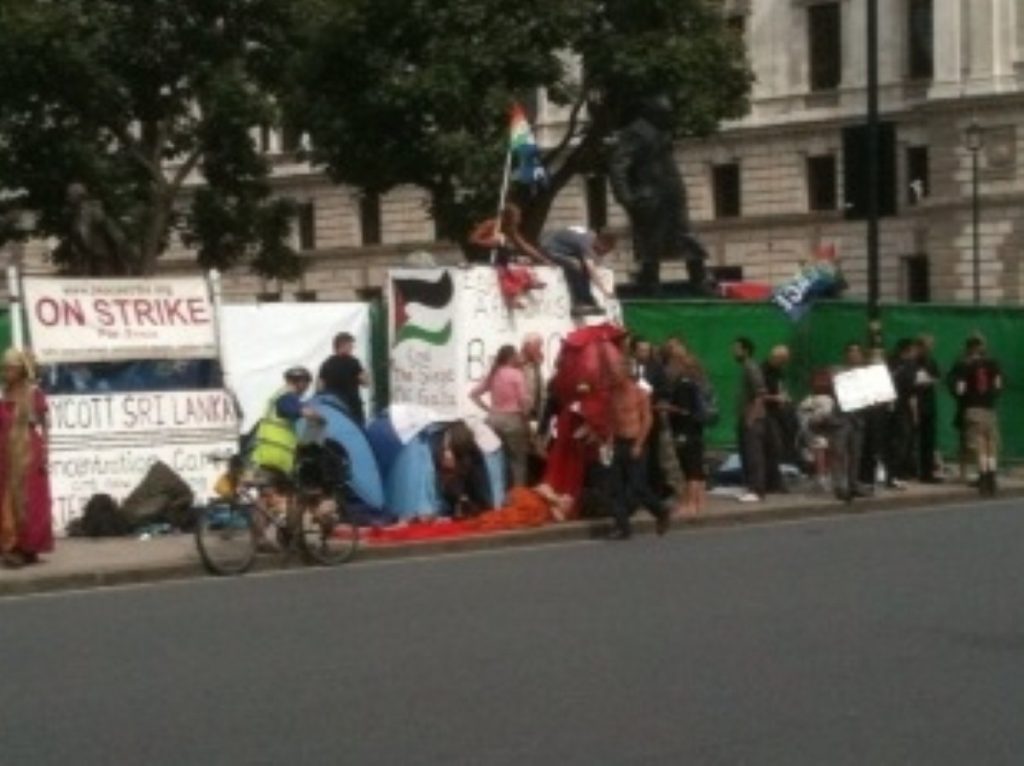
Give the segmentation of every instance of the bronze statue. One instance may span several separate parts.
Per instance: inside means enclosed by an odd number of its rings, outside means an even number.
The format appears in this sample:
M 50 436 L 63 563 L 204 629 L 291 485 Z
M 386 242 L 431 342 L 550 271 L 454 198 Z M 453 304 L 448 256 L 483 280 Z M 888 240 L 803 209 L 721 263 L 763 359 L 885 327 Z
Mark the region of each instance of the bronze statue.
M 648 292 L 657 293 L 660 282 L 660 262 L 664 259 L 680 257 L 685 258 L 691 285 L 704 293 L 711 290 L 705 265 L 707 253 L 691 233 L 687 206 L 686 189 L 674 158 L 673 113 L 671 105 L 665 97 L 646 99 L 637 111 L 635 118 L 618 133 L 610 167 L 610 179 L 614 196 L 627 212 L 632 226 L 635 258 L 640 264 L 638 283 Z

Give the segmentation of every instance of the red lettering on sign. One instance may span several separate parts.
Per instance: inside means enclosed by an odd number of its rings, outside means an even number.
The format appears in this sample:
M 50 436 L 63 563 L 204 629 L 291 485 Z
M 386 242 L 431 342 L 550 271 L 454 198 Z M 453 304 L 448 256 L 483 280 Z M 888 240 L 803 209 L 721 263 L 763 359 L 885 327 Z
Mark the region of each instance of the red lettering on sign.
M 142 299 L 138 299 L 134 301 L 134 308 L 137 321 L 139 325 L 148 324 L 154 326 L 158 326 L 162 323 L 159 320 L 154 318 L 153 313 L 154 306 L 148 300 Z
M 105 327 L 112 327 L 115 323 L 115 319 L 110 309 L 109 303 L 104 299 L 97 299 L 94 303 L 94 307 L 100 324 Z
M 207 311 L 207 306 L 206 302 L 198 298 L 193 298 L 188 300 L 189 315 L 192 323 L 196 325 L 203 324 L 208 324 L 210 320 Z
M 72 325 L 85 326 L 85 314 L 80 301 L 65 299 L 59 301 L 53 298 L 42 298 L 36 304 L 35 311 L 36 317 L 41 324 L 48 327 L 59 325 Z

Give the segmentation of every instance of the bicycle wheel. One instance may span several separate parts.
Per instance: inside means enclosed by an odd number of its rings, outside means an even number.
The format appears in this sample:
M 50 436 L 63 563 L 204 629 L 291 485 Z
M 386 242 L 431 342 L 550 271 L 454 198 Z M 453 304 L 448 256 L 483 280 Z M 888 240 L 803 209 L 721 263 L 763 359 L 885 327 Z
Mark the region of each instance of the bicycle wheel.
M 198 551 L 205 568 L 212 574 L 226 576 L 243 574 L 250 569 L 255 559 L 257 550 L 256 530 L 253 521 L 253 508 L 240 505 L 218 505 L 207 508 L 200 513 L 195 532 Z
M 326 510 L 308 506 L 303 508 L 299 518 L 300 532 L 299 542 L 303 552 L 312 562 L 326 566 L 335 566 L 349 561 L 356 553 L 359 542 L 359 528 L 350 521 L 343 505 L 339 503 L 334 510 Z

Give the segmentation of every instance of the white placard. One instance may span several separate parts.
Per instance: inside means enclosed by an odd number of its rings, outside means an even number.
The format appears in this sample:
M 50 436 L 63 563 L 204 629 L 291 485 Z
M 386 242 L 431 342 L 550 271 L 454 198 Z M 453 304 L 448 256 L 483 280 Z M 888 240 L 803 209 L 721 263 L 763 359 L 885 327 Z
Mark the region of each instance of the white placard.
M 224 390 L 56 396 L 49 399 L 51 426 L 49 465 L 55 530 L 62 534 L 70 520 L 80 515 L 86 502 L 93 494 L 106 493 L 120 502 L 139 484 L 154 462 L 163 461 L 190 484 L 198 502 L 206 500 L 221 467 L 208 460 L 210 454 L 234 453 L 237 449 L 238 424 L 231 398 Z
M 23 287 L 24 302 L 32 349 L 40 363 L 101 362 L 149 359 L 192 359 L 215 358 L 217 354 L 215 320 L 207 284 L 203 278 L 164 278 L 99 280 L 79 279 L 26 278 Z
M 840 409 L 844 412 L 856 412 L 875 405 L 892 403 L 897 397 L 890 370 L 883 364 L 876 364 L 839 373 L 834 376 L 834 388 Z
M 369 305 L 361 303 L 277 303 L 253 305 L 221 305 L 222 360 L 227 383 L 238 399 L 244 414 L 242 428 L 247 433 L 262 416 L 271 397 L 283 385 L 283 374 L 288 368 L 299 365 L 306 366 L 316 377 L 321 364 L 332 353 L 334 335 L 345 330 L 355 337 L 355 353 L 372 378 L 372 368 Z M 372 385 L 363 389 L 367 414 L 372 412 Z
M 550 376 L 564 337 L 580 325 L 571 315 L 571 300 L 562 270 L 547 266 L 530 269 L 545 286 L 522 297 L 523 307 L 510 309 L 502 298 L 496 269 L 484 266 L 449 269 L 405 269 L 389 272 L 391 402 L 426 406 L 447 417 L 465 417 L 482 414 L 469 398 L 470 391 L 487 373 L 500 346 L 510 343 L 518 348 L 529 334 L 537 333 L 544 340 L 545 376 Z M 595 289 L 595 297 L 607 313 L 588 322 L 621 321 L 621 308 L 616 300 L 604 301 Z M 612 271 L 603 268 L 600 274 L 609 288 L 615 283 Z

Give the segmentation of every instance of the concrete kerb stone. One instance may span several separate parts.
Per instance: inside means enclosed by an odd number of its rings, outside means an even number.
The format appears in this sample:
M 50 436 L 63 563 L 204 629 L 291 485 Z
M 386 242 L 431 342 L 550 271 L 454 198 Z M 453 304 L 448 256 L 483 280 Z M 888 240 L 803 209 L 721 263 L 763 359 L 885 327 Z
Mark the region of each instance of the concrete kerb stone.
M 744 507 L 673 521 L 673 532 L 682 533 L 733 526 L 891 511 L 898 511 L 986 502 L 974 492 L 964 489 L 924 495 L 909 494 L 863 499 L 849 505 L 826 501 L 776 505 L 769 507 Z M 444 540 L 374 545 L 362 548 L 355 560 L 346 566 L 357 566 L 361 563 L 539 546 L 602 539 L 609 529 L 608 520 L 596 520 L 561 524 L 522 530 Z M 195 561 L 177 561 L 166 564 L 148 564 L 53 574 L 47 574 L 44 564 L 32 578 L 5 579 L 0 572 L 0 598 L 186 580 L 208 577 L 197 557 Z M 253 572 L 270 572 L 301 568 L 304 564 L 279 556 L 259 557 Z M 633 523 L 636 535 L 651 535 L 655 531 L 652 519 L 638 519 Z M 1024 487 L 1015 487 L 1001 492 L 998 499 L 1024 498 Z

